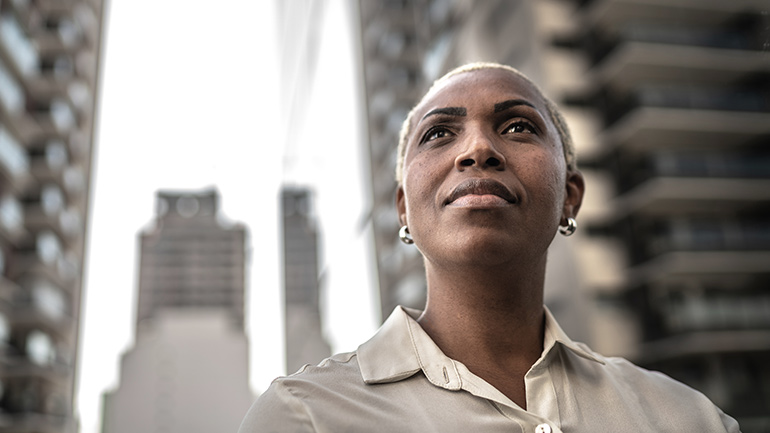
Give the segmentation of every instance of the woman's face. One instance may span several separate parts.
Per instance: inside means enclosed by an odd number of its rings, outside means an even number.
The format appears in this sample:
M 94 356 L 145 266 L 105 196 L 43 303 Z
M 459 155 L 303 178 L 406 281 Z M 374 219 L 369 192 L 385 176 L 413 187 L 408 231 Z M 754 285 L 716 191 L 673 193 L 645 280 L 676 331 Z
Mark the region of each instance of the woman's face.
M 508 71 L 497 69 L 482 69 L 457 75 L 426 97 L 415 113 L 406 147 L 403 182 L 397 193 L 397 205 L 401 224 L 407 224 L 417 246 L 429 262 L 453 265 L 476 263 L 490 265 L 512 260 L 544 259 L 559 224 L 576 215 L 582 199 L 583 181 L 579 172 L 567 172 L 561 142 L 543 101 L 529 83 Z

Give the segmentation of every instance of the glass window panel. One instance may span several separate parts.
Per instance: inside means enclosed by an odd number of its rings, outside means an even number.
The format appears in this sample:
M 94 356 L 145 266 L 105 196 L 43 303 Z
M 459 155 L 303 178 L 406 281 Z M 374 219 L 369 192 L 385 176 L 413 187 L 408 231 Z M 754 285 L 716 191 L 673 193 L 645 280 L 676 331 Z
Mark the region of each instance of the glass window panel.
M 46 184 L 41 191 L 41 205 L 44 212 L 48 215 L 53 215 L 59 212 L 64 206 L 64 197 L 62 192 L 56 184 Z
M 0 343 L 7 343 L 10 337 L 10 326 L 7 319 L 4 314 L 0 311 Z
M 50 110 L 50 114 L 54 123 L 59 130 L 63 130 L 70 129 L 75 123 L 75 116 L 70 106 L 65 101 L 58 99 L 51 102 Z
M 40 281 L 33 287 L 32 294 L 32 298 L 33 304 L 36 308 L 52 318 L 57 319 L 64 317 L 67 313 L 67 300 L 61 289 L 45 281 Z
M 54 233 L 50 231 L 45 231 L 38 234 L 37 241 L 37 254 L 42 261 L 47 264 L 54 264 L 61 254 L 61 250 L 60 241 Z
M 2 42 L 19 69 L 26 75 L 32 75 L 37 71 L 39 62 L 38 53 L 30 41 L 13 15 L 7 14 L 0 18 L 0 41 Z
M 71 193 L 76 194 L 82 192 L 85 188 L 85 178 L 82 171 L 79 167 L 70 166 L 65 169 L 63 176 L 64 186 L 67 191 Z
M 7 130 L 0 125 L 0 164 L 4 165 L 8 171 L 14 175 L 18 175 L 29 170 L 29 157 L 27 153 L 22 147 L 7 131 Z
M 25 95 L 20 85 L 7 69 L 5 65 L 0 58 L 0 98 L 6 110 L 12 113 L 18 113 L 23 110 L 25 103 Z
M 76 208 L 71 207 L 60 213 L 59 218 L 60 225 L 63 231 L 69 235 L 74 236 L 80 234 L 82 231 L 82 220 L 79 213 Z
M 52 364 L 55 357 L 55 350 L 51 338 L 46 334 L 38 330 L 34 330 L 27 336 L 26 347 L 26 351 L 28 358 L 36 364 L 44 366 Z
M 68 156 L 66 148 L 63 142 L 56 140 L 57 141 L 52 141 L 47 144 L 45 154 L 46 162 L 49 168 L 54 169 L 59 169 L 66 165 L 68 161 Z
M 4 196 L 0 201 L 0 225 L 11 231 L 19 230 L 22 227 L 24 218 L 23 213 L 23 208 L 20 202 L 11 196 Z

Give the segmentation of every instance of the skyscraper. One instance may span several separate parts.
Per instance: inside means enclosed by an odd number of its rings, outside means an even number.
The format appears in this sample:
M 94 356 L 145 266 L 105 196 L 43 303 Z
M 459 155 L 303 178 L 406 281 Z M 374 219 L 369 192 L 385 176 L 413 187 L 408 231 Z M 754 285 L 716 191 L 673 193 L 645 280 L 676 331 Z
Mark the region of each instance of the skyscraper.
M 316 364 L 331 354 L 330 347 L 323 337 L 319 301 L 318 242 L 318 233 L 312 213 L 311 193 L 307 189 L 284 187 L 282 194 L 283 245 L 284 269 L 284 312 L 286 351 L 286 370 L 288 374 L 294 373 L 305 364 Z
M 198 192 L 158 192 L 155 225 L 140 235 L 139 291 L 136 321 L 136 345 L 122 357 L 120 387 L 104 396 L 103 433 L 150 431 L 187 432 L 235 431 L 253 399 L 248 387 L 248 345 L 244 330 L 244 307 L 246 230 L 242 225 L 225 221 L 218 212 L 218 195 L 214 189 Z
M 101 0 L 74 0 L 65 2 L 0 1 L 0 432 L 74 432 L 78 425 L 73 415 L 74 381 L 77 366 L 78 331 L 85 239 L 87 224 L 94 117 L 96 111 L 103 14 Z
M 586 176 L 587 192 L 578 220 L 581 228 L 567 242 L 558 235 L 551 247 L 545 300 L 570 334 L 608 355 L 623 355 L 644 366 L 660 370 L 699 389 L 741 422 L 743 432 L 769 431 L 770 383 L 770 294 L 767 283 L 770 272 L 770 243 L 767 229 L 770 169 L 766 142 L 770 134 L 768 31 L 770 2 L 763 0 L 710 1 L 598 0 L 531 0 L 474 2 L 469 0 L 383 1 L 360 0 L 364 85 L 367 101 L 373 199 L 371 219 L 374 229 L 383 318 L 397 304 L 420 307 L 424 302 L 425 284 L 418 250 L 398 243 L 393 177 L 398 129 L 408 110 L 439 74 L 469 61 L 496 61 L 520 68 L 562 107 L 578 149 L 578 165 Z M 583 320 L 563 320 L 578 311 Z

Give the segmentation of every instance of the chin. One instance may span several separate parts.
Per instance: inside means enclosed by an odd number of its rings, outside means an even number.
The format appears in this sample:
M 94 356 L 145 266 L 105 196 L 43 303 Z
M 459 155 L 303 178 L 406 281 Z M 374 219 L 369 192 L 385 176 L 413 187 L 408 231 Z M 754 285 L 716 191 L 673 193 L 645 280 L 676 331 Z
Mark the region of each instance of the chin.
M 458 232 L 440 255 L 442 260 L 457 266 L 472 266 L 477 267 L 498 266 L 514 260 L 521 248 L 516 241 L 508 236 L 503 236 L 499 233 L 476 233 L 464 235 Z

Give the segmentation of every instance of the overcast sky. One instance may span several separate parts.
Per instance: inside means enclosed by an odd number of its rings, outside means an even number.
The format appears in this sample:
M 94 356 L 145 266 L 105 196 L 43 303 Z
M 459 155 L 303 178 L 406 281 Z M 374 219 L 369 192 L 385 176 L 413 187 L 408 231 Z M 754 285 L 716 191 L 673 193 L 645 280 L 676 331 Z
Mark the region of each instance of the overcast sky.
M 281 183 L 308 185 L 316 190 L 316 206 L 322 233 L 326 331 L 335 351 L 353 350 L 374 332 L 376 325 L 372 267 L 367 234 L 359 231 L 364 199 L 361 146 L 361 102 L 355 88 L 356 80 L 349 12 L 343 9 L 343 0 L 331 0 L 326 10 L 315 89 L 308 97 L 308 117 L 301 127 L 299 142 L 285 155 L 279 105 L 279 77 L 274 6 L 272 1 L 222 0 L 213 3 L 196 0 L 112 0 L 108 6 L 100 108 L 94 158 L 91 219 L 86 270 L 77 403 L 83 433 L 98 433 L 101 392 L 118 386 L 119 356 L 132 346 L 137 282 L 137 233 L 153 221 L 155 192 L 160 189 L 199 189 L 216 185 L 221 197 L 221 211 L 228 219 L 245 223 L 250 231 L 251 264 L 249 271 L 248 331 L 251 341 L 252 387 L 262 392 L 274 377 L 283 373 L 283 364 L 278 211 L 278 196 Z

